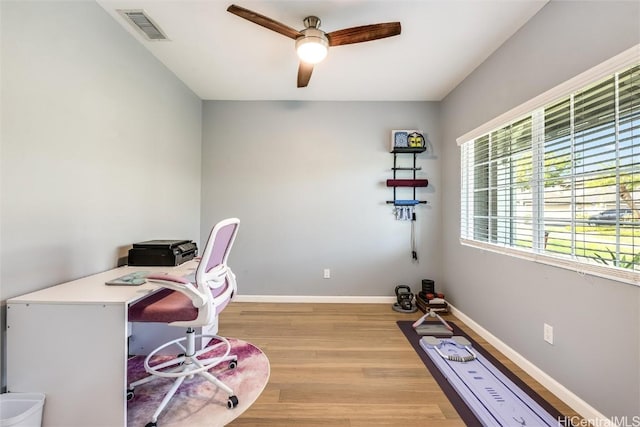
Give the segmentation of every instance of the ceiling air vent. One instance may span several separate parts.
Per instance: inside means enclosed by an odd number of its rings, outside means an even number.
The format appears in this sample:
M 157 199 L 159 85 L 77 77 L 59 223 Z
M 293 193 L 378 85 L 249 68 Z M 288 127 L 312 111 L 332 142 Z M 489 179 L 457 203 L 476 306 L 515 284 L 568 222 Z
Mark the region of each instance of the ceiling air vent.
M 144 35 L 146 39 L 154 41 L 161 40 L 168 40 L 167 36 L 153 20 L 142 10 L 118 10 L 118 12 L 139 32 Z

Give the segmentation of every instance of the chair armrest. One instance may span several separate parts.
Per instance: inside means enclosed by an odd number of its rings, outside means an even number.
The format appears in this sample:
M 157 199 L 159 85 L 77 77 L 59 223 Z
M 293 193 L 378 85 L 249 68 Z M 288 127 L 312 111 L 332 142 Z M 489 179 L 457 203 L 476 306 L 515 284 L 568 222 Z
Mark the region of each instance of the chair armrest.
M 204 281 L 211 290 L 216 290 L 221 288 L 225 286 L 225 282 L 228 276 L 231 271 L 228 266 L 224 264 L 221 264 L 206 272 L 203 276 Z
M 203 296 L 193 284 L 183 277 L 164 274 L 151 274 L 145 278 L 150 282 L 155 283 L 161 286 L 181 293 L 190 298 L 195 308 L 196 307 L 201 307 L 207 303 L 207 296 Z

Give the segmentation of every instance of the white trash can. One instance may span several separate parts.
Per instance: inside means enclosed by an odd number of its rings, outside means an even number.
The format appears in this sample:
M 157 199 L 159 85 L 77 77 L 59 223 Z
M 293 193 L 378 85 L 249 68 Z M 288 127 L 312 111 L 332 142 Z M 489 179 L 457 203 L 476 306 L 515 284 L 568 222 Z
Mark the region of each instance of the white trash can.
M 4 393 L 0 395 L 0 427 L 41 427 L 42 423 L 42 415 L 45 398 L 44 393 Z

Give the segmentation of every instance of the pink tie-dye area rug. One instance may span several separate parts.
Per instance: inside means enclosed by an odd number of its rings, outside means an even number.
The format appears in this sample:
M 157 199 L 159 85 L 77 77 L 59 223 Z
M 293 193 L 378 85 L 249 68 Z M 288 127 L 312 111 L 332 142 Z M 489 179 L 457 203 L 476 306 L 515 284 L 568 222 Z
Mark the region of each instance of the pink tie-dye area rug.
M 202 426 L 211 427 L 224 426 L 239 416 L 255 402 L 267 384 L 270 373 L 270 365 L 267 357 L 260 349 L 251 344 L 241 340 L 230 338 L 231 354 L 238 355 L 238 366 L 234 369 L 229 369 L 227 363 L 223 363 L 209 371 L 219 379 L 233 389 L 239 401 L 238 406 L 232 410 L 227 408 L 228 395 L 200 376 L 196 376 L 191 379 L 186 379 L 157 420 L 158 427 L 198 427 Z M 128 427 L 145 427 L 173 382 L 171 378 L 159 378 L 146 384 L 136 387 L 134 398 L 127 403 L 127 413 Z M 128 383 L 147 376 L 143 365 L 145 356 L 137 356 L 130 359 L 128 365 Z M 160 360 L 167 356 L 155 356 Z

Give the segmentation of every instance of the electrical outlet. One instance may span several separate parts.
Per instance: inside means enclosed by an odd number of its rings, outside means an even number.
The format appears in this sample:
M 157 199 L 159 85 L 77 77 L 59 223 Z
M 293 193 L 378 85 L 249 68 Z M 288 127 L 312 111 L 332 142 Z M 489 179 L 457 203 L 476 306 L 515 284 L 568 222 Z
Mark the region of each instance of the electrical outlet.
M 325 268 L 323 272 L 323 278 L 325 279 L 329 279 L 331 277 L 331 273 L 329 268 Z
M 544 326 L 544 332 L 543 336 L 544 340 L 545 341 L 550 344 L 553 344 L 553 328 L 552 326 L 545 323 Z

